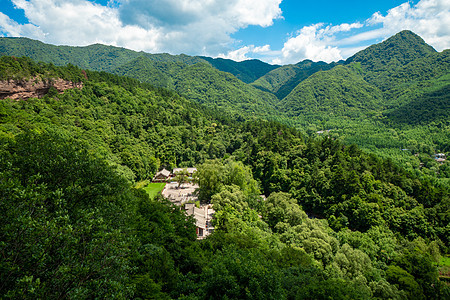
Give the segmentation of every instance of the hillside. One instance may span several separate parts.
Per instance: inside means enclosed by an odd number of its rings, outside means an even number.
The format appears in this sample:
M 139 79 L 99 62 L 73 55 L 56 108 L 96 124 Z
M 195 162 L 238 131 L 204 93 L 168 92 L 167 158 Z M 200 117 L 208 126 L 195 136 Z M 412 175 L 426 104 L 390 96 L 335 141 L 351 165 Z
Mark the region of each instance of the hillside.
M 296 64 L 282 66 L 268 73 L 254 81 L 252 85 L 262 90 L 271 92 L 276 95 L 278 99 L 283 99 L 301 82 L 318 71 L 328 70 L 337 65 L 334 63 L 329 64 L 322 62 L 313 62 L 309 60 L 305 60 Z
M 279 109 L 285 112 L 292 117 L 300 116 L 303 118 L 312 122 L 325 118 L 341 117 L 357 118 L 372 115 L 379 111 L 383 108 L 382 94 L 379 90 L 368 83 L 357 73 L 350 68 L 342 66 L 338 66 L 327 72 L 318 72 L 298 84 L 279 104 Z
M 125 75 L 156 86 L 171 89 L 190 99 L 209 107 L 222 110 L 245 119 L 254 117 L 275 118 L 277 114 L 274 108 L 277 99 L 270 93 L 264 92 L 244 83 L 229 73 L 223 72 L 216 69 L 205 63 L 200 63 L 192 65 L 165 61 L 154 61 L 146 57 L 141 57 L 114 70 L 113 73 L 120 75 Z
M 304 137 L 296 129 L 274 122 L 259 120 L 244 122 L 234 120 L 221 111 L 214 111 L 169 91 L 125 77 L 86 70 L 73 66 L 62 67 L 34 62 L 27 58 L 1 57 L 2 72 L 20 82 L 30 77 L 56 81 L 64 79 L 79 83 L 78 87 L 20 100 L 0 99 L 0 251 L 0 293 L 11 298 L 103 298 L 208 299 L 221 297 L 259 299 L 318 299 L 322 297 L 359 299 L 446 298 L 450 292 L 448 286 L 440 279 L 437 266 L 441 254 L 449 253 L 449 187 L 436 182 L 432 176 L 409 171 L 393 163 L 329 138 L 313 139 Z M 145 191 L 133 187 L 135 180 L 150 179 L 158 169 L 197 165 L 196 179 L 200 183 L 199 198 L 204 203 L 210 203 L 215 209 L 214 232 L 205 240 L 196 240 L 196 228 L 192 219 L 186 217 L 182 208 L 172 205 L 160 197 L 151 201 Z M 338 75 L 351 77 L 344 67 L 337 67 Z M 195 64 L 193 74 L 208 65 Z
M 217 58 L 213 58 L 201 56 L 201 58 L 210 63 L 212 66 L 221 71 L 226 72 L 233 74 L 237 78 L 246 83 L 250 83 L 254 81 L 280 66 L 276 65 L 272 65 L 255 59 L 238 62 L 229 59 Z
M 315 73 L 301 82 L 279 103 L 278 108 L 288 114 L 298 128 L 302 128 L 311 133 L 332 128 L 331 136 L 340 139 L 348 144 L 355 143 L 365 149 L 417 169 L 421 165 L 425 165 L 424 155 L 430 156 L 437 152 L 448 152 L 450 148 L 450 124 L 448 120 L 450 75 L 449 51 L 437 52 L 411 31 L 403 31 L 379 44 L 361 51 L 347 60 L 343 66 L 337 66 L 330 70 Z M 394 149 L 409 149 L 408 153 Z
M 60 46 L 56 46 L 42 43 L 42 42 L 25 38 L 0 38 L 0 55 L 19 56 L 24 56 L 29 57 L 36 61 L 40 61 L 54 64 L 60 66 L 71 63 L 85 69 L 104 71 L 111 71 L 122 64 L 139 56 L 139 53 L 127 49 L 97 44 L 84 47 Z
M 175 75 L 175 90 L 186 97 L 211 108 L 215 108 L 246 118 L 263 117 L 266 119 L 272 119 L 276 118 L 278 114 L 274 107 L 277 101 L 276 97 L 269 93 L 261 91 L 249 85 L 245 84 L 229 73 L 218 71 L 206 64 L 198 64 L 187 67 Z
M 26 39 L 0 38 L 0 54 L 4 53 L 17 56 L 26 55 L 38 60 L 53 61 L 57 64 L 69 63 L 128 76 L 156 86 L 173 90 L 192 100 L 214 109 L 219 108 L 241 119 L 252 119 L 256 116 L 289 124 L 307 135 L 313 135 L 324 130 L 331 130 L 331 136 L 348 144 L 355 143 L 364 149 L 395 161 L 418 171 L 425 164 L 432 168 L 424 171 L 439 177 L 447 178 L 446 172 L 436 172 L 431 169 L 440 167 L 426 163 L 425 157 L 431 157 L 434 153 L 450 151 L 449 136 L 450 125 L 448 119 L 449 51 L 437 52 L 411 31 L 403 31 L 384 41 L 359 52 L 344 62 L 329 64 L 307 61 L 281 67 L 273 66 L 257 61 L 235 62 L 228 60 L 183 55 L 151 54 L 107 46 L 95 45 L 84 47 L 53 46 Z M 410 152 L 399 151 L 408 148 Z M 246 83 L 256 78 L 253 83 Z
M 57 46 L 26 38 L 12 38 L 0 37 L 0 55 L 15 56 L 19 57 L 23 56 L 31 58 L 36 61 L 40 61 L 54 64 L 60 66 L 70 63 L 85 69 L 110 72 L 126 64 L 132 63 L 132 61 L 143 57 L 155 62 L 170 63 L 180 63 L 190 65 L 201 62 L 209 64 L 220 71 L 231 73 L 244 82 L 249 83 L 279 66 L 268 64 L 258 60 L 251 60 L 240 62 L 236 62 L 226 59 L 214 59 L 209 57 L 181 55 L 171 55 L 166 53 L 156 54 L 135 51 L 119 47 L 96 44 L 83 47 L 63 46 Z
M 146 56 L 141 56 L 116 68 L 111 72 L 114 74 L 134 78 L 142 82 L 150 83 L 156 87 L 160 87 L 175 90 L 175 85 L 173 75 L 176 74 L 189 65 L 183 63 L 160 60 L 153 60 Z
M 359 52 L 353 56 L 347 59 L 346 63 L 357 62 L 355 63 L 360 63 L 365 73 L 365 80 L 383 89 L 386 84 L 385 76 L 410 63 L 417 59 L 421 59 L 437 52 L 432 47 L 426 44 L 422 38 L 410 31 L 402 31 L 393 36 L 381 43 L 371 46 L 366 49 Z
M 85 47 L 54 46 L 24 38 L 0 38 L 0 55 L 27 56 L 37 61 L 50 62 L 56 65 L 65 65 L 70 63 L 86 69 L 109 72 L 119 75 L 131 77 L 156 86 L 175 90 L 198 102 L 214 108 L 218 107 L 245 118 L 252 118 L 256 115 L 274 119 L 278 115 L 272 107 L 275 102 L 275 97 L 269 93 L 262 92 L 241 82 L 237 78 L 250 82 L 277 67 L 256 60 L 237 63 L 230 60 L 201 57 L 195 57 L 184 55 L 154 54 L 133 51 L 116 47 L 97 44 Z M 201 67 L 188 67 L 198 63 L 204 63 Z M 230 72 L 237 77 L 231 76 L 224 72 Z M 200 72 L 194 75 L 193 72 Z

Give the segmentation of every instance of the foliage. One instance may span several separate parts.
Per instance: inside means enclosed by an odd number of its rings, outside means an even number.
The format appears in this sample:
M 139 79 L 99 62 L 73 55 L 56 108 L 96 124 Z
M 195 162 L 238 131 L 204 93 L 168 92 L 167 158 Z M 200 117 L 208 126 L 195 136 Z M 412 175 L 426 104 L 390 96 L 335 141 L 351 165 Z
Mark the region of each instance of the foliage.
M 7 140 L 2 143 L 0 184 L 1 198 L 1 252 L 3 257 L 1 263 L 1 293 L 5 296 L 15 298 L 54 298 L 67 297 L 71 298 L 114 297 L 124 298 L 131 295 L 127 274 L 133 269 L 128 260 L 133 236 L 122 234 L 130 216 L 127 208 L 134 197 L 125 180 L 117 175 L 113 170 L 102 161 L 90 158 L 87 152 L 72 141 L 50 134 L 37 135 L 31 132 L 19 135 L 16 139 Z
M 288 65 L 282 66 L 271 71 L 253 82 L 252 85 L 264 91 L 268 91 L 276 95 L 279 100 L 283 99 L 301 82 L 317 72 L 328 70 L 337 65 L 336 63 L 332 63 L 328 64 L 324 62 L 313 62 L 309 60 L 305 60 L 293 65 Z
M 448 253 L 449 221 L 449 188 L 434 175 L 404 167 L 333 138 L 333 134 L 318 138 L 306 137 L 294 128 L 272 121 L 257 120 L 242 122 L 192 102 L 172 92 L 128 78 L 104 73 L 86 71 L 83 88 L 41 98 L 16 101 L 4 100 L 0 102 L 0 212 L 1 294 L 14 298 L 144 298 L 167 299 L 176 298 L 205 299 L 215 297 L 241 298 L 318 299 L 329 297 L 343 299 L 363 299 L 448 298 L 449 289 L 439 278 L 436 263 L 441 253 Z M 203 240 L 196 240 L 194 219 L 186 217 L 182 208 L 174 206 L 160 196 L 150 199 L 144 190 L 131 188 L 130 181 L 150 179 L 159 167 L 189 166 L 197 165 L 196 179 L 200 186 L 199 195 L 202 201 L 213 204 L 215 232 Z M 29 59 L 4 60 L 7 69 L 14 70 L 18 63 L 23 70 L 38 68 Z M 49 65 L 48 69 L 74 76 L 84 73 L 76 67 L 56 67 Z M 358 75 L 353 64 L 351 71 L 342 65 L 331 71 L 352 77 Z M 445 165 L 439 166 L 430 158 L 425 168 L 446 172 Z M 41 64 L 38 72 L 46 73 L 47 67 Z M 201 70 L 204 65 L 191 65 Z
M 449 129 L 447 104 L 449 79 L 448 74 L 449 67 L 448 50 L 438 53 L 415 34 L 409 31 L 403 31 L 383 42 L 364 49 L 345 61 L 329 64 L 318 62 L 305 61 L 292 65 L 276 67 L 254 60 L 241 62 L 203 57 L 191 57 L 186 55 L 150 54 L 97 44 L 85 47 L 54 46 L 23 38 L 0 38 L 0 54 L 30 57 L 37 60 L 63 65 L 70 63 L 85 68 L 129 76 L 156 86 L 174 90 L 188 98 L 203 104 L 211 108 L 229 112 L 236 120 L 250 120 L 256 117 L 279 121 L 297 128 L 308 136 L 330 129 L 329 134 L 347 144 L 356 144 L 367 151 L 392 160 L 416 171 L 439 178 L 448 178 L 444 167 L 428 164 L 426 154 L 434 152 L 448 152 Z M 219 149 L 214 141 L 210 149 L 220 156 L 224 154 L 223 149 Z M 403 153 L 398 149 L 409 149 Z
M 228 59 L 218 58 L 202 57 L 201 58 L 210 63 L 214 67 L 220 71 L 230 73 L 245 83 L 249 83 L 253 82 L 259 78 L 263 76 L 269 72 L 280 67 L 277 65 L 272 65 L 255 59 L 238 62 Z

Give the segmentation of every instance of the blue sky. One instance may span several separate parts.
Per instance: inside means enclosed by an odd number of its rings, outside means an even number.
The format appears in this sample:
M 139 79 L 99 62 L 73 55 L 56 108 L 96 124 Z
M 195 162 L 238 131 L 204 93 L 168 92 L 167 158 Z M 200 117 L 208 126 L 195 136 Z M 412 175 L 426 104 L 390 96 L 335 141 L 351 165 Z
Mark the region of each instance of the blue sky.
M 412 30 L 421 36 L 428 43 L 440 51 L 450 48 L 450 0 L 405 0 L 351 1 L 320 0 L 310 1 L 288 0 L 0 0 L 0 36 L 22 36 L 57 45 L 83 46 L 95 43 L 101 43 L 154 53 L 166 52 L 173 54 L 203 55 L 241 60 L 257 58 L 270 63 L 283 64 L 295 63 L 305 59 L 330 62 L 346 58 L 370 45 L 381 41 L 404 29 Z

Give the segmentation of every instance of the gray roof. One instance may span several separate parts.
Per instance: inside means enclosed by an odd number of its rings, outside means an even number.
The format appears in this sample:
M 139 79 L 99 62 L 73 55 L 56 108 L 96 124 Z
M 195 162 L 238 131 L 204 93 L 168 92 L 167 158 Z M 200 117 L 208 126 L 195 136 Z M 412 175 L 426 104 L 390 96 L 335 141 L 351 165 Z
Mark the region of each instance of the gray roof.
M 155 177 L 158 177 L 156 176 L 161 175 L 165 177 L 169 177 L 171 173 L 171 172 L 165 169 L 162 170 L 156 173 Z
M 196 226 L 200 228 L 206 229 L 207 227 L 207 223 L 212 220 L 212 217 L 214 213 L 214 210 L 208 207 L 204 207 L 200 208 L 195 207 L 195 204 L 187 204 L 186 203 L 185 208 L 187 215 L 193 216 L 196 222 Z M 213 228 L 210 225 L 209 228 Z
M 197 171 L 197 168 L 193 167 L 188 167 L 190 168 L 174 168 L 173 170 L 173 174 L 175 174 L 179 172 L 182 172 L 184 170 L 188 170 L 186 171 L 190 174 L 192 174 Z

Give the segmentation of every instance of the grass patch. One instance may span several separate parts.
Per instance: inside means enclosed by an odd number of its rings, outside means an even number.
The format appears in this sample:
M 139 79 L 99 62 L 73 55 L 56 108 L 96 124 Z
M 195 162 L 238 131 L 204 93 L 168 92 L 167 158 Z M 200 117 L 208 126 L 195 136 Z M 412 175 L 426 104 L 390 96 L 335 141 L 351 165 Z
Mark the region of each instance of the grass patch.
M 445 255 L 447 256 L 442 256 L 439 263 L 440 266 L 445 266 L 450 267 L 450 256 L 449 256 Z
M 162 191 L 166 183 L 150 183 L 144 187 L 143 188 L 149 195 L 149 196 L 152 200 L 158 193 Z

